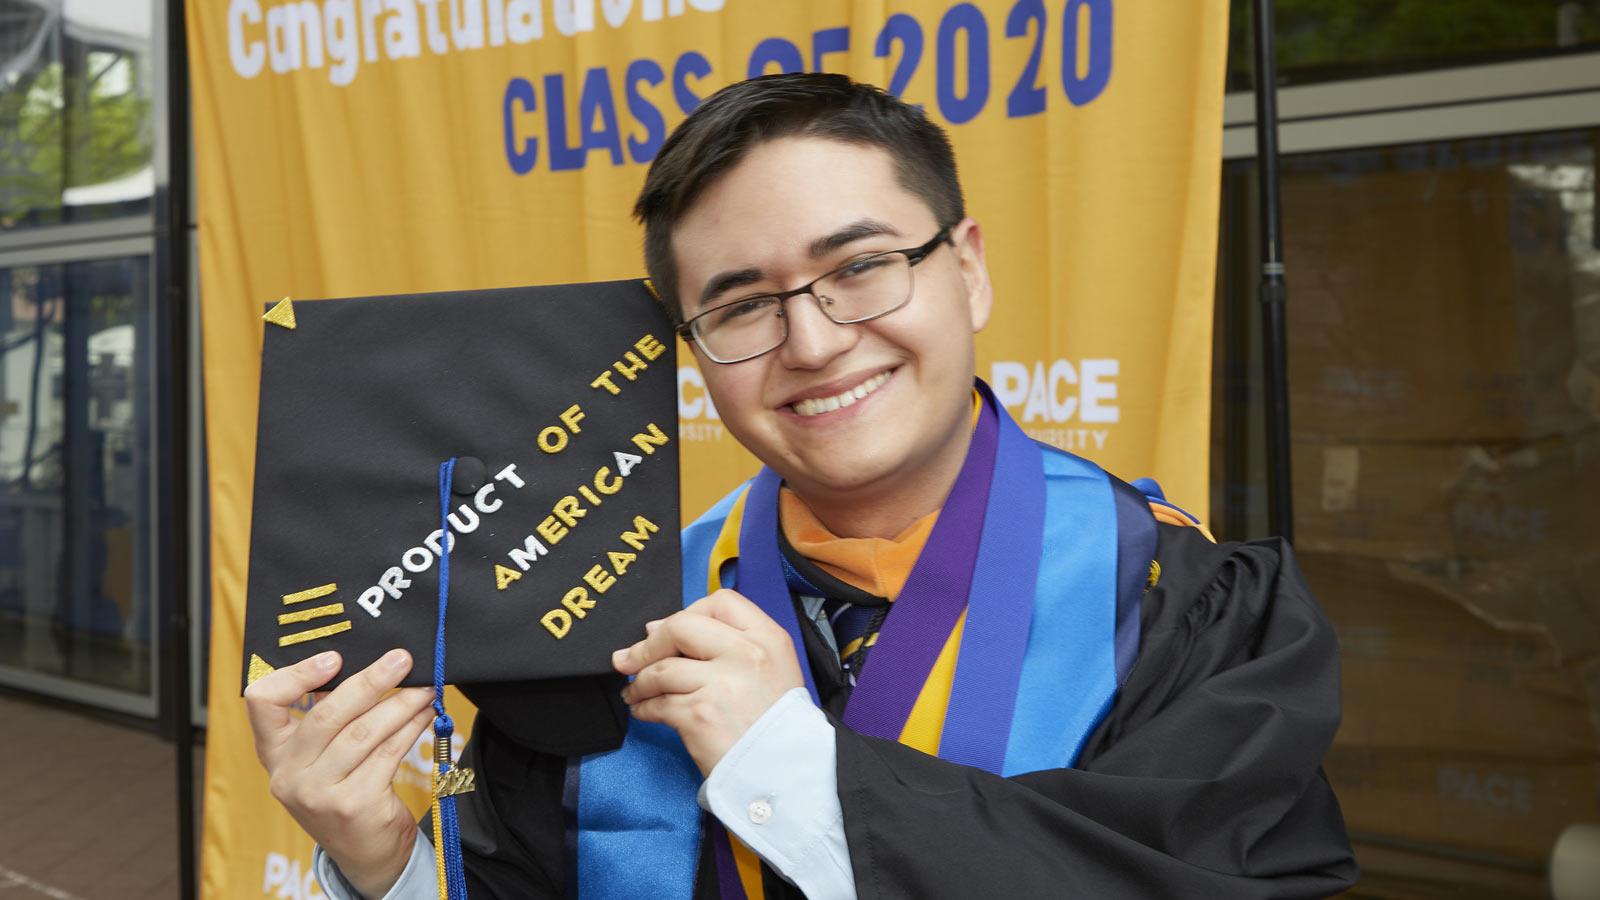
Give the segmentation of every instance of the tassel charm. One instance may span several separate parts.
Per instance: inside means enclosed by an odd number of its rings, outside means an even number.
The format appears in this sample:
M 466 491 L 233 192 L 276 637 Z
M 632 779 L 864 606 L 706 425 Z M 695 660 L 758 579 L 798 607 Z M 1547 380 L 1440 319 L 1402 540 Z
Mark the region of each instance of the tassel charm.
M 475 790 L 474 775 L 472 769 L 454 769 L 436 778 L 432 796 L 436 799 L 464 794 Z
M 451 738 L 449 734 L 442 734 L 436 737 L 434 748 L 435 775 L 433 781 L 432 797 L 435 799 L 467 793 L 475 789 L 473 769 L 467 768 L 450 768 L 451 755 Z

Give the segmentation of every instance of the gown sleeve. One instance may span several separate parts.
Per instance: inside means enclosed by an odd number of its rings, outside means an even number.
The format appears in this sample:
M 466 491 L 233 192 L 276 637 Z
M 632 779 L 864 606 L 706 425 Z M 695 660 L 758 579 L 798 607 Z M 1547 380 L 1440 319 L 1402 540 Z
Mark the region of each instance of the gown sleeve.
M 1319 766 L 1339 723 L 1339 668 L 1335 638 L 1282 541 L 1213 546 L 1193 529 L 1162 525 L 1157 555 L 1162 577 L 1142 600 L 1140 656 L 1107 716 L 1090 736 L 1075 767 L 1002 778 L 837 726 L 838 788 L 859 897 L 1051 896 L 1056 897 L 1323 897 L 1352 886 L 1357 873 L 1338 804 Z M 1071 673 L 1063 673 L 1061 691 L 1072 691 Z

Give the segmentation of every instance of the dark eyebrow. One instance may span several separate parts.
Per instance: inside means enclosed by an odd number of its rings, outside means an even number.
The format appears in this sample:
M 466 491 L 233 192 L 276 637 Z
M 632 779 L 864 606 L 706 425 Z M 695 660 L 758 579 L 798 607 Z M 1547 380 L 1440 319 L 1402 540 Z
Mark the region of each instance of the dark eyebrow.
M 807 250 L 812 258 L 824 257 L 847 245 L 864 238 L 883 235 L 900 236 L 900 232 L 892 226 L 879 220 L 865 218 L 852 223 L 830 234 L 813 241 Z M 711 278 L 701 292 L 698 307 L 703 308 L 712 300 L 729 291 L 761 281 L 766 276 L 759 269 L 747 268 L 719 273 Z
M 861 219 L 833 233 L 813 241 L 809 248 L 809 253 L 812 258 L 822 258 L 847 245 L 863 238 L 883 235 L 900 236 L 902 233 L 889 224 L 873 219 Z
M 723 272 L 710 279 L 702 291 L 698 306 L 703 307 L 711 300 L 731 290 L 759 282 L 765 276 L 759 269 L 748 268 L 740 270 Z

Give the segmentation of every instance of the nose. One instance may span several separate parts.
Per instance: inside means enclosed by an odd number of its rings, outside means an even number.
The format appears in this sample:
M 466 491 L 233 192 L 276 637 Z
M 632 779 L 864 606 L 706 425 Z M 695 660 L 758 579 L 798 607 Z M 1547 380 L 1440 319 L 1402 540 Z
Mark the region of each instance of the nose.
M 838 325 L 823 314 L 819 305 L 823 301 L 811 294 L 793 296 L 785 305 L 788 335 L 778 354 L 786 367 L 801 369 L 820 369 L 839 356 L 851 349 L 859 338 L 859 330 L 855 325 Z

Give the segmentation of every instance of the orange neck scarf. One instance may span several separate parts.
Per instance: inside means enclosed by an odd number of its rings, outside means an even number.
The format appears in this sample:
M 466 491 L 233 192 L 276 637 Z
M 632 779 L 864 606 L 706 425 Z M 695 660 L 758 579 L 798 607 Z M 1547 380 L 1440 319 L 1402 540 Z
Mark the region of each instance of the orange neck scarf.
M 892 600 L 898 596 L 926 542 L 938 515 L 937 510 L 917 520 L 894 538 L 842 538 L 832 534 L 805 503 L 785 487 L 779 497 L 781 527 L 791 546 L 799 553 L 842 581 L 874 595 Z

